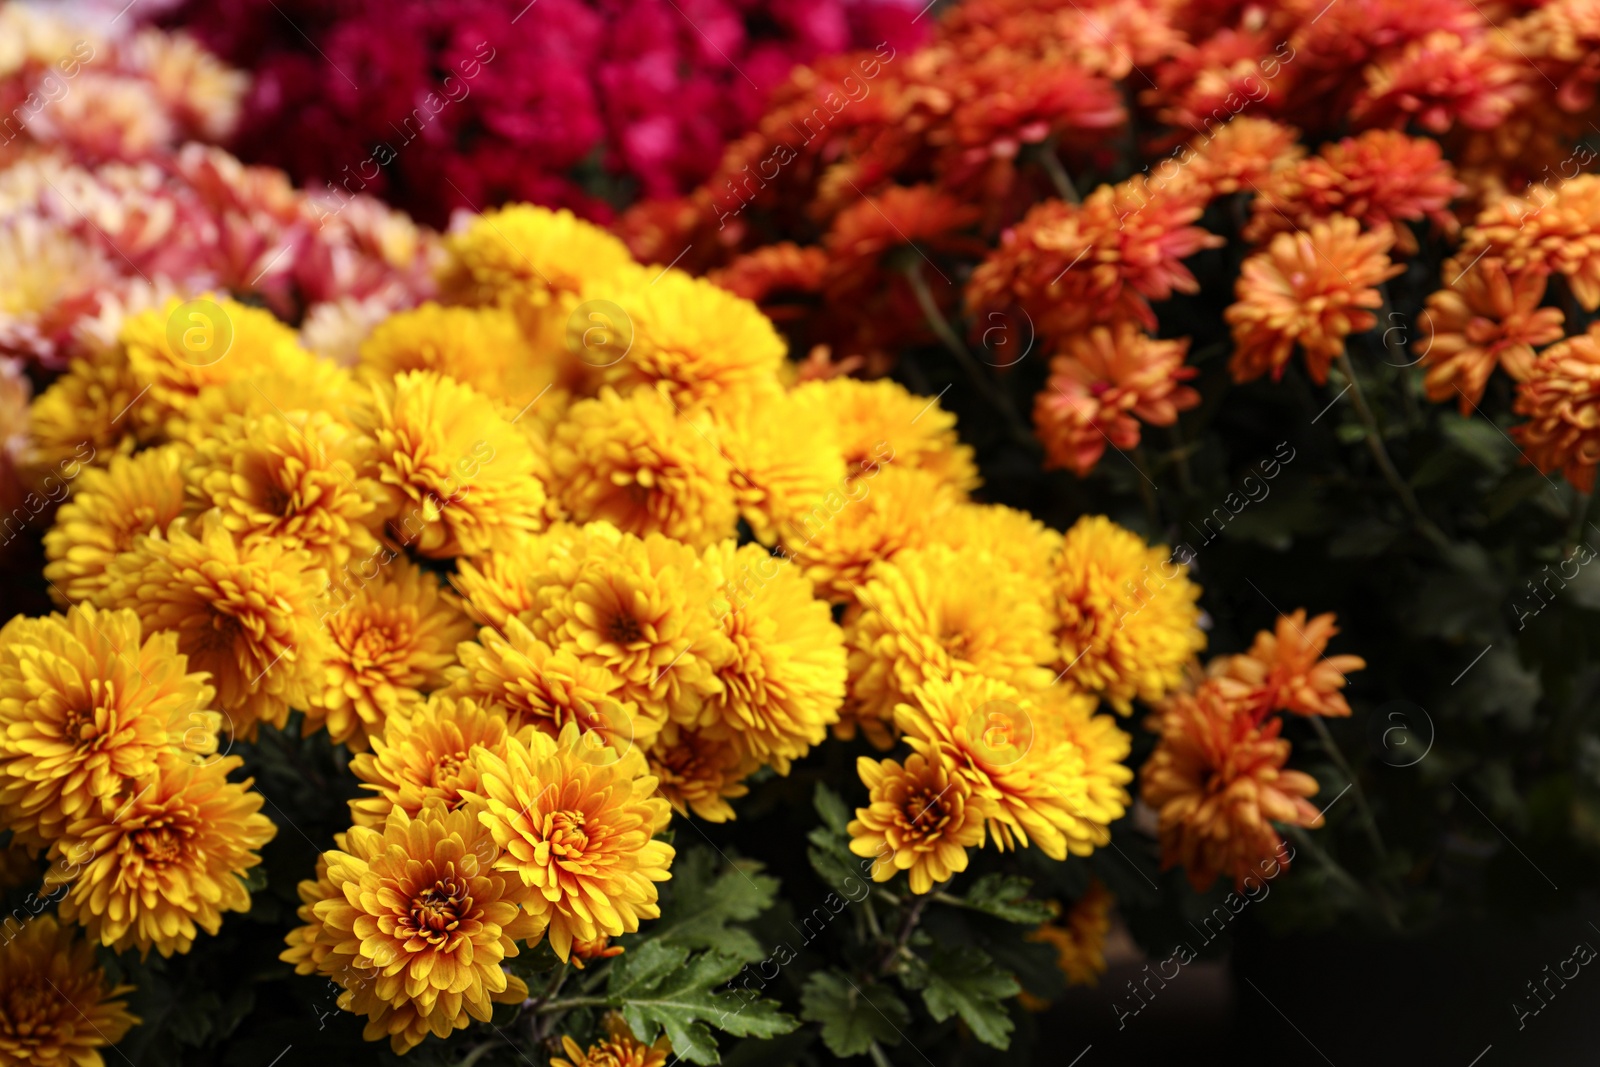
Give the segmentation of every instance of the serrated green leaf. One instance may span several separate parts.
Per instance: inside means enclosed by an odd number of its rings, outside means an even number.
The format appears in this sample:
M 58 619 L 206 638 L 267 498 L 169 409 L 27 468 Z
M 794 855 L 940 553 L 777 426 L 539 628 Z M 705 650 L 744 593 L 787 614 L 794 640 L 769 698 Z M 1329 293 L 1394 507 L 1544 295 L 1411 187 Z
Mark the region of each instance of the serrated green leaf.
M 1003 1001 L 1019 993 L 1019 987 L 1013 977 L 996 967 L 988 955 L 974 947 L 936 951 L 929 962 L 926 986 L 922 991 L 925 1006 L 936 1021 L 942 1022 L 957 1013 L 980 1041 L 999 1049 L 1007 1049 L 1014 1026 Z
M 722 868 L 712 853 L 702 849 L 687 849 L 679 854 L 663 907 L 661 920 L 649 927 L 652 943 L 675 943 L 694 949 L 712 949 L 749 963 L 763 958 L 766 950 L 748 931 L 731 924 L 753 920 L 771 905 L 779 888 L 779 880 L 761 872 L 761 864 L 744 860 Z
M 653 986 L 686 962 L 690 955 L 689 949 L 652 939 L 631 949 L 613 963 L 608 980 L 608 994 L 617 997 L 624 997 Z
M 1036 925 L 1047 922 L 1053 914 L 1045 903 L 1027 898 L 1032 885 L 1029 879 L 992 872 L 978 879 L 962 898 L 969 907 L 1013 923 Z
M 910 1012 L 902 1001 L 888 988 L 871 983 L 865 991 L 845 975 L 834 971 L 819 971 L 809 978 L 802 994 L 802 1016 L 805 1020 L 820 1023 L 823 1040 L 836 1057 L 845 1057 L 865 1054 L 875 1041 L 890 1045 L 900 1044 L 902 1028 L 910 1024 Z
M 620 980 L 614 971 L 607 997 L 622 1014 L 639 1039 L 648 1042 L 664 1029 L 677 1056 L 691 1063 L 716 1064 L 720 1059 L 712 1027 L 738 1037 L 773 1037 L 793 1031 L 799 1023 L 779 1010 L 775 1001 L 714 992 L 741 971 L 742 961 L 714 952 L 701 953 L 683 962 L 688 951 L 679 946 L 661 946 L 649 941 L 636 951 L 643 961 L 635 960 L 632 969 L 624 969 Z

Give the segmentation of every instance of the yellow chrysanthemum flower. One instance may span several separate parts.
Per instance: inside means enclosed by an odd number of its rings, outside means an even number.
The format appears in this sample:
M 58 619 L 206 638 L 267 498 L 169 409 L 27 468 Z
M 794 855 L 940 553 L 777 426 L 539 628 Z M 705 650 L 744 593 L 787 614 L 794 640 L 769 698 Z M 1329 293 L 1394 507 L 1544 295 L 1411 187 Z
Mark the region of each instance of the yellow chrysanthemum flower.
M 494 402 L 469 386 L 433 372 L 407 372 L 374 387 L 374 409 L 361 415 L 362 428 L 377 442 L 364 473 L 383 485 L 387 499 L 382 511 L 391 537 L 428 557 L 441 558 L 508 548 L 520 538 L 544 528 L 545 489 L 537 475 L 535 457 L 526 437 L 501 415 Z
M 198 511 L 215 507 L 218 520 L 237 539 L 248 545 L 272 539 L 286 549 L 304 549 L 329 573 L 337 572 L 355 552 L 370 553 L 375 546 L 376 506 L 381 495 L 375 482 L 358 476 L 370 443 L 326 411 L 287 414 L 275 413 L 249 418 L 230 417 L 210 427 L 206 436 L 198 442 L 185 474 Z
M 958 675 L 949 681 L 932 680 L 916 690 L 910 703 L 897 706 L 895 721 L 913 750 L 930 760 L 946 764 L 970 783 L 974 794 L 996 803 L 987 828 L 999 849 L 1034 843 L 1052 859 L 1063 860 L 1067 854 L 1087 855 L 1108 839 L 1108 810 L 1087 803 L 1086 760 L 1077 745 L 1055 737 L 1045 722 L 1047 714 L 1034 697 L 1000 681 L 973 675 Z
M 136 384 L 124 361 L 108 359 L 74 359 L 67 372 L 33 400 L 29 410 L 29 438 L 23 466 L 35 483 L 40 476 L 61 470 L 63 464 L 106 464 L 114 455 L 130 453 L 136 445 L 133 422 L 129 414 L 135 402 L 143 402 Z
M 1068 684 L 1057 684 L 1036 696 L 1042 715 L 1037 723 L 1038 745 L 1047 753 L 1063 745 L 1071 746 L 1083 763 L 1079 772 L 1054 783 L 1088 832 L 1088 839 L 1098 847 L 1109 841 L 1109 825 L 1122 817 L 1132 801 L 1127 787 L 1134 779 L 1134 773 L 1126 763 L 1132 749 L 1131 737 L 1121 729 L 1114 714 L 1096 714 L 1100 701 Z
M 416 817 L 429 800 L 441 800 L 451 811 L 463 805 L 466 796 L 478 790 L 479 776 L 471 755 L 478 750 L 498 752 L 511 734 L 503 714 L 472 701 L 437 695 L 410 715 L 390 718 L 382 733 L 370 736 L 371 751 L 356 754 L 351 761 L 350 770 L 372 794 L 349 801 L 354 825 L 382 828 L 391 808 L 399 808 Z
M 1162 547 L 1153 547 L 1104 516 L 1084 516 L 1067 532 L 1056 565 L 1054 588 L 1060 656 L 1057 666 L 1077 688 L 1102 696 L 1122 714 L 1131 714 L 1131 700 L 1157 701 L 1181 681 L 1183 668 L 1206 644 L 1199 626 L 1198 589 L 1187 577 L 1187 568 Z
M 1002 569 L 1024 578 L 1026 584 L 1048 603 L 1054 572 L 1054 562 L 1063 540 L 1062 534 L 1050 528 L 1026 512 L 1001 505 L 962 503 L 945 513 L 934 535 L 939 542 L 958 549 L 978 549 L 992 554 Z
M 356 573 L 355 589 L 335 589 L 322 622 L 329 636 L 322 688 L 307 705 L 305 727 L 308 732 L 325 724 L 334 743 L 345 743 L 354 751 L 365 751 L 369 734 L 380 732 L 388 719 L 422 704 L 423 694 L 442 687 L 457 644 L 469 637 L 473 629 L 457 598 L 440 584 L 438 577 L 386 551 L 386 555 L 370 561 L 377 574 L 371 581 L 360 582 L 363 572 Z
M 571 559 L 586 553 L 596 538 L 605 538 L 607 544 L 614 543 L 622 536 L 615 528 L 603 523 L 582 527 L 561 521 L 540 534 L 518 540 L 509 550 L 476 557 L 460 557 L 456 562 L 456 572 L 450 580 L 463 599 L 465 609 L 473 621 L 481 626 L 503 627 L 508 619 L 521 616 L 538 606 L 538 589 L 557 580 L 553 562 L 559 559 Z
M 481 306 L 506 303 L 520 294 L 541 295 L 547 300 L 558 294 L 576 294 L 588 280 L 606 275 L 633 263 L 625 245 L 602 228 L 579 219 L 566 209 L 554 210 L 528 204 L 514 204 L 476 216 L 463 230 L 444 236 L 447 260 L 439 275 L 439 288 L 448 302 Z
M 162 632 L 142 637 L 139 619 L 133 611 L 106 612 L 86 605 L 40 619 L 17 617 L 0 632 L 0 820 L 24 843 L 41 847 L 61 836 L 64 827 L 119 793 L 125 781 L 150 777 L 162 752 L 202 757 L 215 751 L 220 715 L 210 710 L 213 692 L 202 674 L 188 674 L 174 634 Z
M 927 470 L 955 489 L 966 492 L 981 484 L 971 448 L 958 442 L 955 415 L 938 407 L 937 399 L 918 396 L 890 379 L 865 380 L 839 376 L 804 382 L 793 390 L 807 421 L 831 422 L 851 476 L 891 460 L 901 466 Z
M 649 771 L 657 779 L 659 792 L 681 815 L 690 812 L 710 822 L 722 823 L 736 816 L 728 800 L 746 795 L 749 789 L 741 781 L 760 766 L 729 739 L 709 736 L 706 732 L 688 730 L 671 723 L 648 752 Z
M 566 648 L 554 649 L 538 639 L 523 621 L 511 617 L 500 631 L 486 626 L 480 631 L 477 642 L 463 641 L 456 650 L 459 664 L 448 671 L 450 680 L 445 695 L 471 699 L 504 712 L 512 731 L 531 725 L 555 738 L 569 721 L 577 724 L 582 730 L 595 732 L 606 744 L 622 753 L 635 744 L 647 749 L 661 726 L 659 719 L 641 715 L 635 702 L 624 698 L 622 680 L 605 667 L 583 658 Z
M 939 544 L 900 552 L 890 561 L 873 564 L 867 581 L 856 593 L 858 607 L 848 621 L 846 636 L 849 653 L 849 697 L 840 733 L 849 738 L 858 723 L 879 748 L 889 748 L 895 706 L 909 701 L 915 688 L 932 679 L 948 680 L 957 673 L 980 674 L 1030 691 L 1050 684 L 1051 672 L 1043 666 L 1055 655 L 1051 624 L 1033 586 L 990 554 L 974 549 L 959 551 Z
M 186 459 L 186 446 L 174 444 L 145 450 L 130 456 L 113 456 L 106 467 L 85 467 L 43 541 L 48 562 L 43 572 L 56 602 L 62 606 L 93 598 L 106 588 L 109 563 L 144 533 L 164 532 L 188 507 L 183 470 Z
M 226 911 L 248 912 L 252 902 L 242 876 L 261 861 L 257 851 L 275 836 L 277 828 L 260 810 L 264 798 L 249 788 L 253 781 L 229 782 L 226 775 L 243 764 L 239 756 L 195 762 L 184 756 L 164 752 L 153 777 L 129 787 L 71 824 L 51 848 L 51 856 L 82 864 L 82 870 L 68 873 L 65 862 L 54 863 L 46 876 L 47 889 L 71 881 L 59 907 L 62 919 L 82 922 L 91 938 L 119 952 L 136 946 L 143 957 L 154 947 L 163 957 L 188 952 L 199 928 L 215 936 Z
M 719 602 L 717 574 L 688 545 L 654 534 L 641 539 L 624 533 L 604 551 L 589 552 L 580 558 L 555 561 L 555 580 L 540 590 L 540 607 L 528 615 L 532 634 L 553 648 L 567 648 L 586 661 L 609 670 L 624 683 L 618 699 L 636 702 L 641 716 L 663 722 L 669 719 L 691 725 L 700 720 L 706 700 L 722 688 L 715 673 L 731 652 L 713 613 Z
M 470 811 L 448 811 L 436 800 L 415 817 L 396 807 L 380 830 L 357 826 L 344 835 L 339 849 L 324 853 L 324 878 L 300 886 L 306 903 L 298 912 L 307 925 L 287 937 L 290 948 L 280 955 L 302 974 L 323 973 L 346 987 L 337 1000 L 340 1008 L 369 1018 L 362 1035 L 371 1042 L 388 1036 L 393 1052 L 404 1054 L 432 1033 L 443 1038 L 474 1020 L 488 1022 L 494 1003 L 518 1003 L 528 995 L 524 982 L 501 967 L 504 959 L 518 955 L 518 940 L 538 933 L 537 923 L 518 909 L 516 880 L 491 869 L 492 842 Z
M 599 397 L 573 404 L 551 440 L 550 460 L 560 501 L 576 522 L 605 521 L 638 536 L 657 532 L 702 548 L 734 534 L 738 515 L 728 459 L 718 450 L 710 423 L 680 412 L 665 391 L 643 388 L 625 397 L 608 388 Z
M 518 410 L 555 383 L 563 369 L 550 353 L 534 352 L 515 317 L 502 307 L 446 307 L 429 301 L 418 308 L 397 313 L 380 323 L 360 346 L 359 368 L 382 382 L 408 371 L 430 371 L 453 378 Z
M 585 361 L 599 368 L 601 380 L 625 393 L 635 386 L 662 387 L 679 407 L 688 410 L 705 404 L 729 410 L 781 391 L 778 374 L 785 360 L 786 346 L 766 316 L 753 304 L 702 278 L 669 268 L 647 281 L 640 275 L 634 284 L 592 283 L 582 294 L 584 298 L 609 299 L 627 315 L 627 327 L 594 335 L 596 343 L 588 347 Z
M 708 564 L 720 575 L 725 603 L 719 610 L 721 630 L 731 644 L 731 656 L 715 673 L 723 688 L 709 698 L 702 715 L 705 735 L 730 742 L 756 763 L 772 765 L 780 774 L 787 774 L 790 763 L 824 740 L 829 726 L 837 721 L 845 690 L 845 638 L 826 603 L 815 598 L 812 585 L 793 564 L 773 556 L 756 544 L 734 549 L 730 541 L 707 552 Z
M 811 418 L 790 393 L 777 393 L 758 397 L 727 410 L 716 411 L 717 443 L 730 464 L 732 483 L 739 511 L 758 540 L 769 545 L 775 542 L 783 525 L 810 511 L 832 491 L 845 485 L 846 468 L 831 422 Z
M 210 294 L 191 301 L 171 298 L 163 306 L 133 314 L 123 322 L 118 338 L 137 389 L 145 392 L 129 413 L 142 441 L 182 438 L 189 415 L 185 409 L 208 387 L 222 385 L 241 378 L 269 375 L 296 380 L 312 375 L 317 359 L 299 345 L 297 334 L 266 311 Z
M 606 1020 L 607 1038 L 583 1050 L 571 1037 L 562 1036 L 562 1048 L 567 1058 L 552 1057 L 550 1067 L 667 1067 L 672 1051 L 670 1040 L 663 1032 L 652 1045 L 646 1045 L 637 1039 L 621 1016 L 612 1013 Z
M 851 603 L 874 563 L 891 559 L 902 549 L 919 546 L 932 541 L 943 516 L 960 501 L 958 495 L 934 473 L 888 464 L 830 491 L 808 511 L 785 522 L 781 536 L 783 554 L 800 565 L 821 596 L 829 601 Z
M 320 623 L 327 578 L 308 553 L 288 551 L 272 539 L 241 547 L 213 514 L 192 523 L 175 521 L 165 535 L 147 534 L 111 562 L 108 586 L 96 601 L 103 607 L 133 609 L 148 631 L 169 630 L 177 634 L 178 650 L 188 656 L 192 668 L 210 675 L 233 736 L 253 739 L 259 722 L 282 725 L 292 704 L 302 707 L 319 691 L 328 638 Z
M 126 1011 L 125 996 L 135 990 L 131 985 L 112 985 L 96 962 L 94 945 L 78 938 L 74 926 L 59 924 L 53 915 L 43 914 L 32 920 L 0 949 L 0 1067 L 105 1067 L 101 1049 L 115 1045 L 140 1019 Z
M 1101 882 L 1093 881 L 1084 895 L 1071 905 L 1057 922 L 1046 923 L 1025 936 L 1027 941 L 1050 945 L 1056 952 L 1058 968 L 1066 978 L 1068 985 L 1094 986 L 1107 967 L 1104 952 L 1105 941 L 1111 927 L 1110 912 L 1114 898 Z
M 913 753 L 902 765 L 892 759 L 879 762 L 860 756 L 856 764 L 861 781 L 869 790 L 869 807 L 856 809 L 856 818 L 848 825 L 851 852 L 864 857 L 877 857 L 871 871 L 874 881 L 888 881 L 900 870 L 908 871 L 912 893 L 924 894 L 968 867 L 967 849 L 983 844 L 986 820 L 994 813 L 994 801 L 974 791 L 973 784 L 944 761 Z
M 357 382 L 349 369 L 318 357 L 293 377 L 271 371 L 249 374 L 221 384 L 207 386 L 185 409 L 169 421 L 181 439 L 198 446 L 231 418 L 252 419 L 271 416 L 303 418 L 306 412 L 325 412 L 353 428 L 357 414 L 371 407 L 370 390 Z
M 515 873 L 531 891 L 523 904 L 546 927 L 552 949 L 565 962 L 574 941 L 636 932 L 642 919 L 659 917 L 657 882 L 667 880 L 675 849 L 651 838 L 671 820 L 669 802 L 654 796 L 658 781 L 648 774 L 644 755 L 636 748 L 618 757 L 612 749 L 587 743 L 575 724 L 567 724 L 558 741 L 531 730 L 508 742 L 503 756 L 481 749 L 475 753 L 485 806 L 479 816 L 501 851 L 494 868 Z

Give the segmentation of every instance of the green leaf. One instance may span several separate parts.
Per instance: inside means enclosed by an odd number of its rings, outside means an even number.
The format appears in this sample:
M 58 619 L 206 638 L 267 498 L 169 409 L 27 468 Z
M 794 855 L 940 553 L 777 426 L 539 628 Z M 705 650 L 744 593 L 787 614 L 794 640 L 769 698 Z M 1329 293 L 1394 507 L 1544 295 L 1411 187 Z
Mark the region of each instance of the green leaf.
M 999 1049 L 1007 1048 L 1014 1025 L 1003 1002 L 1020 991 L 1013 977 L 996 967 L 988 955 L 973 947 L 936 951 L 930 960 L 923 996 L 926 1007 L 935 1020 L 942 1022 L 957 1013 L 980 1041 Z
M 608 983 L 607 999 L 619 1009 L 639 1040 L 649 1042 L 664 1029 L 677 1056 L 690 1063 L 715 1064 L 721 1061 L 712 1027 L 739 1037 L 773 1037 L 793 1031 L 799 1023 L 779 1010 L 776 1001 L 715 992 L 743 969 L 741 960 L 711 951 L 690 957 L 686 948 L 649 941 L 619 958 Z
M 847 834 L 847 827 L 851 817 L 851 812 L 838 795 L 819 782 L 816 787 L 814 797 L 814 805 L 825 826 L 837 834 L 843 835 Z
M 845 1057 L 865 1054 L 875 1041 L 890 1045 L 900 1044 L 902 1028 L 910 1024 L 910 1012 L 901 1000 L 888 988 L 870 983 L 864 990 L 841 972 L 820 970 L 810 977 L 802 993 L 802 1018 L 820 1023 L 823 1040 L 836 1057 Z
M 1494 424 L 1483 418 L 1466 418 L 1454 413 L 1441 414 L 1439 427 L 1444 437 L 1459 451 L 1471 457 L 1487 469 L 1500 474 L 1518 459 L 1515 447 Z
M 752 920 L 771 906 L 779 888 L 779 880 L 761 873 L 761 864 L 743 859 L 721 868 L 712 853 L 703 849 L 684 849 L 675 861 L 661 920 L 649 928 L 651 943 L 679 944 L 692 949 L 712 949 L 750 963 L 765 956 L 765 949 L 747 930 L 730 924 Z
M 971 908 L 1010 922 L 1034 926 L 1047 922 L 1053 915 L 1046 903 L 1028 898 L 1032 883 L 1026 878 L 991 872 L 976 881 L 962 899 Z

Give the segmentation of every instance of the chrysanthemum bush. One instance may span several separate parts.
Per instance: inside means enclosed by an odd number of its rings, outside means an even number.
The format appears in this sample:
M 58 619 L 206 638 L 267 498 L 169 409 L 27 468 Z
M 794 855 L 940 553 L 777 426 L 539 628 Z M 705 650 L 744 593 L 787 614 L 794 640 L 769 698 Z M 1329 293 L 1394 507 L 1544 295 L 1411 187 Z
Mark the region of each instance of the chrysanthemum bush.
M 264 1062 L 286 1048 L 411 1064 L 1025 1061 L 1067 984 L 1091 984 L 1130 943 L 1165 952 L 1173 929 L 1275 882 L 1269 921 L 1283 928 L 1356 920 L 1390 932 L 1525 902 L 1532 874 L 1592 872 L 1598 734 L 1590 713 L 1597 388 L 1591 151 L 1577 138 L 1596 111 L 1581 4 L 1519 9 L 1359 0 L 1271 8 L 973 0 L 944 11 L 928 48 L 842 55 L 796 71 L 753 133 L 730 144 L 712 183 L 680 200 L 638 205 L 614 232 L 529 203 L 460 216 L 442 237 L 362 200 L 336 213 L 214 149 L 154 142 L 148 159 L 41 145 L 1 175 L 20 228 L 69 224 L 70 194 L 94 197 L 6 320 L 37 391 L 10 389 L 7 540 L 21 612 L 0 630 L 0 870 L 12 909 L 0 922 L 0 1062 Z M 116 283 L 71 268 L 84 255 L 112 265 Z

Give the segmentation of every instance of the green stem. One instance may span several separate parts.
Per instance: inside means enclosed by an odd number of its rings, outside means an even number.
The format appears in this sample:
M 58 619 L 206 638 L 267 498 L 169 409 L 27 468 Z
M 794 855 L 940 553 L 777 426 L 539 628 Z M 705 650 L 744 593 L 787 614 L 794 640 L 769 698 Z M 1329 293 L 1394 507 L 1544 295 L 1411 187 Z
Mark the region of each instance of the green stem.
M 1030 452 L 1037 452 L 1041 446 L 1024 424 L 1009 400 L 984 371 L 982 367 L 966 348 L 939 308 L 923 275 L 920 262 L 912 259 L 904 272 L 928 324 L 956 360 L 975 387 L 1003 417 L 1013 440 Z
M 1420 531 L 1438 548 L 1447 551 L 1450 547 L 1449 538 L 1422 511 L 1413 491 L 1401 476 L 1384 445 L 1381 426 L 1367 401 L 1347 352 L 1341 351 L 1338 360 L 1341 370 L 1349 381 L 1353 405 L 1366 430 L 1364 439 L 1383 475 Z
M 1387 864 L 1388 853 L 1378 828 L 1374 815 L 1355 773 L 1332 736 L 1321 716 L 1312 715 L 1310 719 L 1324 749 L 1340 771 L 1350 783 L 1352 793 L 1363 816 L 1363 823 L 1370 841 L 1380 861 Z
M 1039 146 L 1039 160 L 1061 199 L 1073 204 L 1081 204 L 1081 199 L 1071 179 L 1056 153 L 1056 143 L 1054 137 L 1048 139 Z
M 1370 890 L 1360 882 L 1316 843 L 1312 835 L 1303 828 L 1296 826 L 1284 826 L 1284 831 L 1317 860 L 1331 876 L 1359 899 L 1369 902 L 1393 929 L 1399 931 L 1402 926 L 1390 903 L 1382 896 Z
M 876 1041 L 873 1041 L 869 1047 L 869 1052 L 876 1067 L 892 1067 L 892 1064 Z
M 1187 496 L 1193 496 L 1196 491 L 1189 459 L 1188 449 L 1183 437 L 1180 423 L 1175 421 L 1168 429 L 1172 445 L 1171 455 L 1177 470 L 1180 489 Z
M 486 1041 L 472 1048 L 468 1053 L 459 1063 L 456 1067 L 472 1067 L 497 1044 L 493 1041 Z
M 585 1007 L 602 1007 L 609 1006 L 611 1002 L 610 998 L 601 996 L 581 996 L 552 1001 L 535 1006 L 531 1010 L 537 1014 L 562 1013 Z

